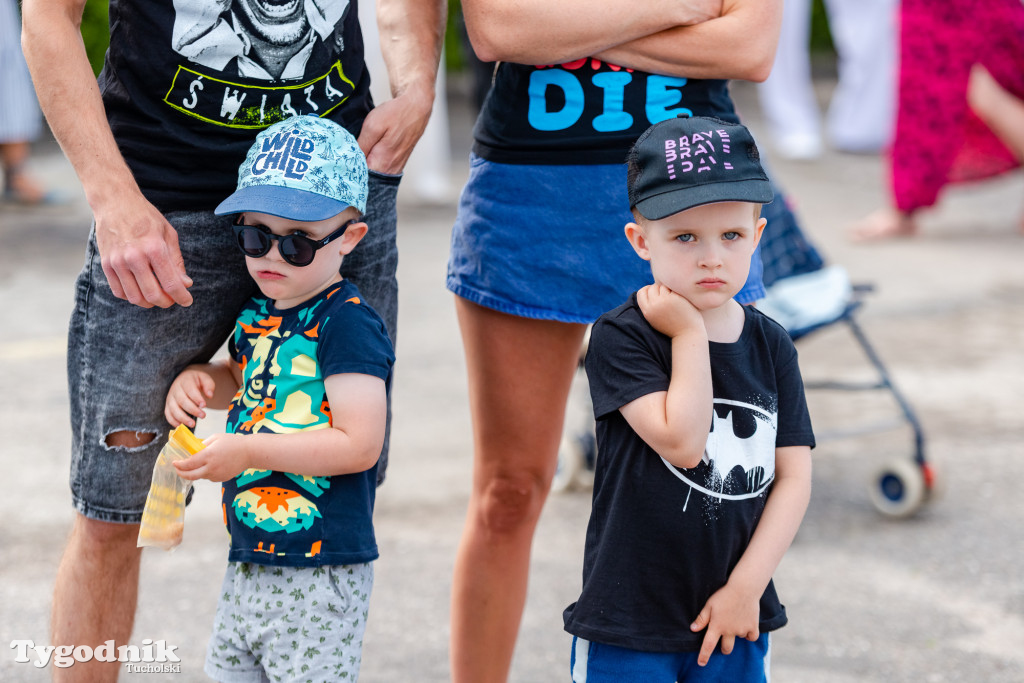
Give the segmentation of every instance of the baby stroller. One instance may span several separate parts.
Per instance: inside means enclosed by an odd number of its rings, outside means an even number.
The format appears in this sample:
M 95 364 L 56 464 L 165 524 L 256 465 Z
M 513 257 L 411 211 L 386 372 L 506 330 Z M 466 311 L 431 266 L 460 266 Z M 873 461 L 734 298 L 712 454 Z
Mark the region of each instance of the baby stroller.
M 768 204 L 763 211 L 770 224 L 760 242 L 767 296 L 757 303 L 758 307 L 785 327 L 795 342 L 833 325 L 842 325 L 848 329 L 878 377 L 873 382 L 805 381 L 807 391 L 887 391 L 898 409 L 897 426 L 908 425 L 912 434 L 912 458 L 895 460 L 879 467 L 869 484 L 870 499 L 879 512 L 890 517 L 905 517 L 914 513 L 931 498 L 935 487 L 934 471 L 925 456 L 925 439 L 921 425 L 910 404 L 895 386 L 885 365 L 867 338 L 856 317 L 872 287 L 852 284 L 845 270 L 839 265 L 826 265 L 816 249 L 805 237 L 790 214 L 772 211 L 773 206 Z M 581 354 L 580 367 L 570 400 L 553 489 L 558 491 L 592 486 L 596 449 L 593 414 Z M 882 424 L 859 426 L 830 436 L 857 436 L 893 428 L 893 421 Z M 829 434 L 819 434 L 819 441 L 828 440 Z M 776 204 L 785 199 L 777 195 Z

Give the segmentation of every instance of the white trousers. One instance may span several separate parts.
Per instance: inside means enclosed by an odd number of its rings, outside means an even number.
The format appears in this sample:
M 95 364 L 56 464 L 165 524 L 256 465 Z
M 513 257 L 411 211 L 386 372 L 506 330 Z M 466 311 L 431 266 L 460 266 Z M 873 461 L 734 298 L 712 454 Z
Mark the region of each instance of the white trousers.
M 897 22 L 898 0 L 825 0 L 831 32 L 838 56 L 838 84 L 832 96 L 827 115 L 827 136 L 832 145 L 840 150 L 862 152 L 879 150 L 890 142 L 894 125 L 897 84 Z M 781 35 L 772 74 L 758 88 L 760 102 L 771 132 L 780 145 L 795 138 L 821 138 L 818 106 L 811 77 L 809 46 L 811 0 L 785 0 Z

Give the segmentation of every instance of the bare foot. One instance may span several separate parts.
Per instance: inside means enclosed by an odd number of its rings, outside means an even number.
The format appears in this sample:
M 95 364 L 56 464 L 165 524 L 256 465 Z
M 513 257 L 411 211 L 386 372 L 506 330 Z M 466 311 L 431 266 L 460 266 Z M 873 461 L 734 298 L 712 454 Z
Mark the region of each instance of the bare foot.
M 46 199 L 47 194 L 43 187 L 32 177 L 24 171 L 19 171 L 10 175 L 7 181 L 5 191 L 6 198 L 10 201 L 22 204 L 33 205 L 44 203 Z
M 878 241 L 901 237 L 911 237 L 916 235 L 918 231 L 917 223 L 911 215 L 903 213 L 891 208 L 884 208 L 875 211 L 853 225 L 849 231 L 850 240 L 858 242 Z

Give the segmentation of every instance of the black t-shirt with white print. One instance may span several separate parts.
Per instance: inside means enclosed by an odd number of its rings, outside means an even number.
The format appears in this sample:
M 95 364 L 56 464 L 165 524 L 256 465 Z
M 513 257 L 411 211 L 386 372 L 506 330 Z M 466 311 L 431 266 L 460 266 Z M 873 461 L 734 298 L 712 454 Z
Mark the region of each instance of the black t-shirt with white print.
M 356 0 L 306 0 L 280 4 L 266 0 L 110 0 L 110 42 L 99 84 L 108 120 L 120 150 L 144 195 L 162 211 L 212 209 L 235 189 L 239 167 L 258 132 L 289 116 L 311 114 L 332 119 L 357 136 L 367 113 L 372 107 Z
M 704 635 L 688 628 L 713 593 L 723 586 L 748 544 L 761 515 L 774 478 L 775 447 L 815 445 L 795 349 L 784 328 L 752 307 L 744 307 L 745 323 L 738 342 L 710 343 L 714 413 L 703 462 L 693 469 L 680 469 L 666 462 L 631 429 L 618 409 L 641 396 L 668 389 L 671 372 L 671 339 L 649 327 L 634 297 L 599 319 L 593 328 L 586 364 L 597 423 L 598 456 L 591 518 L 587 529 L 582 591 L 578 601 L 564 610 L 565 630 L 587 640 L 645 651 L 670 652 L 699 650 Z M 782 627 L 788 619 L 771 582 L 760 600 L 760 631 L 765 632 Z

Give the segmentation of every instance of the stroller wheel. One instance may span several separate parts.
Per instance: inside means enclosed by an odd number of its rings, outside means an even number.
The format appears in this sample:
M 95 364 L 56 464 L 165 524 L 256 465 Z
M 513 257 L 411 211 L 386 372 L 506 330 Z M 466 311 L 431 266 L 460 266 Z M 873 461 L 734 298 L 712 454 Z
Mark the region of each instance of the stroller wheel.
M 869 490 L 872 502 L 878 511 L 887 516 L 897 518 L 910 516 L 920 508 L 926 500 L 928 492 L 924 473 L 919 465 L 912 461 L 903 459 L 894 461 L 880 469 L 876 474 Z

